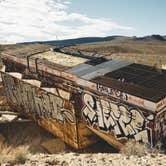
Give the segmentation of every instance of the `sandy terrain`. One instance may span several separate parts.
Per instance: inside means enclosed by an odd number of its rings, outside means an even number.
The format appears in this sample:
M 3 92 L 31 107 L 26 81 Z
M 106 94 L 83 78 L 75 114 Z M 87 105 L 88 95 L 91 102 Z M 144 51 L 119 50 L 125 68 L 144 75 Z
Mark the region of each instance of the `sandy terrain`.
M 132 165 L 138 166 L 136 165 L 145 166 L 156 166 L 161 165 L 165 166 L 166 164 L 166 156 L 164 155 L 159 154 L 155 156 L 156 155 L 150 155 L 150 154 L 143 157 L 132 156 L 128 157 L 124 155 L 120 154 L 103 153 L 89 154 L 69 153 L 60 153 L 62 154 L 50 155 L 42 155 L 44 154 L 36 155 L 29 155 L 30 160 L 28 159 L 26 163 L 28 165 L 53 165 L 57 165 L 62 166 L 60 165 L 73 166 L 85 166 L 83 165 L 90 166 L 116 166 L 134 166 Z
M 0 163 L 5 166 L 10 165 L 16 165 L 39 166 L 61 165 L 66 166 L 85 166 L 83 165 L 92 166 L 97 166 L 95 165 L 101 166 L 105 165 L 106 166 L 134 166 L 132 165 L 139 166 L 156 166 L 161 165 L 166 166 L 166 155 L 157 152 L 151 153 L 144 152 L 144 150 L 140 150 L 137 155 L 133 155 L 129 153 L 131 155 L 123 154 L 119 153 L 113 148 L 105 142 L 101 141 L 94 145 L 88 148 L 78 152 L 75 151 L 69 147 L 60 140 L 51 135 L 44 130 L 39 127 L 35 124 L 29 122 L 27 123 L 22 123 L 6 124 L 0 125 L 0 132 L 1 130 L 0 139 L 0 148 L 1 146 L 0 152 L 1 156 L 0 157 Z M 17 154 L 17 148 L 22 147 L 20 153 L 23 159 L 18 161 L 17 162 L 18 157 L 14 155 Z M 145 154 L 139 154 L 143 152 Z M 5 156 L 5 159 L 2 157 Z M 12 163 L 15 161 L 15 164 Z

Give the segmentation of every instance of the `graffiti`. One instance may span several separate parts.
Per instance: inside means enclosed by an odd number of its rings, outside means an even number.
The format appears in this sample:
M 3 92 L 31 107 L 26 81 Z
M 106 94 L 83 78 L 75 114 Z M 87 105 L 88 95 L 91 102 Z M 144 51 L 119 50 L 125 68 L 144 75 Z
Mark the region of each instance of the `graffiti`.
M 166 110 L 162 111 L 160 111 L 162 112 L 158 114 L 156 118 L 155 126 L 156 140 L 159 140 L 163 138 L 166 138 Z
M 128 99 L 128 98 L 127 94 L 116 89 L 111 88 L 103 86 L 104 85 L 97 84 L 97 89 L 98 91 L 107 95 L 116 97 L 127 101 Z
M 71 123 L 74 123 L 75 121 L 73 114 L 67 109 L 64 108 L 65 102 L 65 101 L 62 97 L 45 91 L 38 88 L 38 89 L 24 82 L 18 80 L 10 76 L 6 75 L 2 75 L 3 82 L 5 89 L 6 96 L 9 98 L 12 103 L 21 106 L 19 107 L 24 109 L 21 111 L 25 111 L 28 115 L 29 114 L 33 115 L 36 119 L 44 119 L 55 120 L 59 122 L 64 122 L 62 121 L 66 120 Z M 61 93 L 56 92 L 59 94 Z
M 162 108 L 166 105 L 166 96 L 164 99 L 157 103 L 157 108 L 158 110 Z
M 100 130 L 105 132 L 109 132 L 113 131 L 116 137 L 120 139 L 121 138 L 133 138 L 137 141 L 143 141 L 141 142 L 151 143 L 151 136 L 150 129 L 145 125 L 150 121 L 146 118 L 144 116 L 140 111 L 134 108 L 129 108 L 125 106 L 120 103 L 116 103 L 111 101 L 107 101 L 100 99 L 88 94 L 84 94 L 82 95 L 85 106 L 83 108 L 83 117 L 88 121 L 90 125 L 97 125 L 97 126 Z M 153 115 L 152 114 L 149 118 L 152 122 L 153 118 Z

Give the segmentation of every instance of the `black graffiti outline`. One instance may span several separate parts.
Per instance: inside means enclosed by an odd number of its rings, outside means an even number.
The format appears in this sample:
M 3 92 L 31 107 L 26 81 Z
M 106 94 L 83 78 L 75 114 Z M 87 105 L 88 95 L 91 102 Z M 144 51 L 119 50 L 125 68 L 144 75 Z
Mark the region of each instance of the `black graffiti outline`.
M 97 84 L 97 90 L 102 93 L 107 95 L 110 96 L 116 97 L 127 101 L 128 99 L 128 95 L 125 93 L 117 89 L 112 88 L 104 86 L 100 84 Z
M 11 100 L 14 104 L 20 105 L 18 106 L 24 109 L 22 110 L 27 112 L 25 113 L 31 114 L 36 120 L 43 119 L 56 120 L 59 122 L 63 123 L 64 121 L 65 120 L 69 122 L 70 123 L 75 123 L 76 121 L 74 116 L 72 112 L 66 109 L 64 109 L 64 105 L 65 99 L 64 99 L 60 96 L 58 96 L 49 92 L 43 91 L 42 89 L 42 94 L 38 96 L 35 93 L 35 88 L 29 84 L 21 81 L 11 76 L 10 76 L 3 74 L 2 75 L 2 79 L 5 90 L 6 95 L 10 101 Z M 56 111 L 52 103 L 54 101 L 51 101 L 51 97 L 53 97 L 57 98 L 62 101 L 62 105 Z M 44 105 L 46 101 L 44 101 L 44 97 L 46 97 L 49 99 L 48 104 L 50 108 L 46 109 Z M 53 112 L 58 113 L 63 118 L 61 119 L 57 119 L 54 117 L 52 115 Z M 25 98 L 24 94 L 25 94 L 26 94 L 26 97 L 27 101 L 24 100 Z M 14 98 L 11 98 L 11 94 L 10 96 L 11 93 Z M 32 89 L 28 91 L 28 88 Z M 22 92 L 24 92 L 25 93 L 23 94 Z M 56 101 L 54 104 L 56 103 L 57 105 Z M 58 107 L 58 105 L 55 106 Z
M 92 123 L 91 120 L 88 115 L 85 114 L 85 112 L 83 111 L 82 112 L 84 117 L 86 117 L 86 118 L 88 121 L 93 126 L 95 123 L 97 119 L 97 118 L 94 119 Z M 93 108 L 91 105 L 89 105 L 89 108 L 93 110 L 93 109 L 96 110 L 96 108 L 97 107 L 95 103 L 95 99 L 93 95 L 92 98 L 94 103 Z M 83 110 L 85 110 L 88 106 L 87 105 L 84 105 Z M 96 116 L 97 115 L 96 111 L 94 111 Z M 82 96 L 82 99 L 84 96 L 81 95 Z M 82 95 L 83 93 L 81 93 Z M 83 99 L 84 100 L 84 99 Z M 88 103 L 89 104 L 89 103 Z
M 131 128 L 133 132 L 133 134 L 132 135 L 129 131 L 129 135 L 125 135 L 120 123 L 119 122 L 119 118 L 120 120 L 121 114 L 120 116 L 117 121 L 116 119 L 116 125 L 112 126 L 111 127 L 111 123 L 109 127 L 107 127 L 104 122 L 104 127 L 99 126 L 98 115 L 96 115 L 97 120 L 93 121 L 91 121 L 91 120 L 88 116 L 84 114 L 84 110 L 86 106 L 86 103 L 82 110 L 82 114 L 86 121 L 88 121 L 91 126 L 92 126 L 96 125 L 98 129 L 102 131 L 107 133 L 112 132 L 113 132 L 117 139 L 119 139 L 126 138 L 124 139 L 134 138 L 137 134 L 142 132 L 143 131 L 147 131 L 148 140 L 149 144 L 152 144 L 152 129 L 148 127 L 147 128 L 146 122 L 147 124 L 147 120 L 144 116 L 142 112 L 137 109 L 133 107 L 129 108 L 125 105 L 121 103 L 115 103 L 113 104 L 117 104 L 118 108 L 122 106 L 122 108 L 123 106 L 130 115 L 130 120 L 124 125 L 131 125 Z M 139 130 L 138 125 L 137 128 L 133 128 L 133 125 L 132 127 L 131 123 L 133 119 L 133 116 L 132 111 L 134 111 L 134 110 L 141 116 L 143 120 L 142 125 Z M 116 134 L 114 128 L 117 124 L 121 132 L 121 134 L 119 135 Z M 101 103 L 101 100 L 93 96 L 94 100 L 95 98 L 94 102 L 97 102 L 99 100 Z M 110 108 L 110 117 L 112 110 L 110 106 Z M 84 97 L 84 93 L 82 93 L 82 97 L 83 95 Z M 112 102 L 109 102 L 109 106 L 110 104 Z M 92 96 L 89 94 L 88 94 L 88 95 Z M 96 110 L 93 111 L 96 112 Z M 81 98 L 84 99 L 83 97 Z

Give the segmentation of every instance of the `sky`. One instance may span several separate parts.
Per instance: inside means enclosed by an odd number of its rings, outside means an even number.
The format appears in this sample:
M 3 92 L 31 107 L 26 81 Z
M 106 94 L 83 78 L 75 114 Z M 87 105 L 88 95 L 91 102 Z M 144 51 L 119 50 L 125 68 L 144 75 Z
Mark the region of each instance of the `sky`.
M 166 35 L 166 0 L 0 0 L 0 44 L 34 41 L 58 40 L 82 37 L 121 35 L 128 36 L 144 36 L 154 34 Z

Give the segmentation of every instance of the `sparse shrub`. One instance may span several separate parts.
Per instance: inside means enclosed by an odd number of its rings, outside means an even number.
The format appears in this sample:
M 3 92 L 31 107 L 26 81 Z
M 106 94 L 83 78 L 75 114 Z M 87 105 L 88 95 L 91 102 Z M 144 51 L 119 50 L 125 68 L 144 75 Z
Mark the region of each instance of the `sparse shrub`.
M 152 148 L 152 153 L 158 154 L 159 153 L 165 153 L 166 151 L 166 144 L 164 140 L 164 137 L 163 140 L 157 142 L 157 143 L 153 149 Z
M 130 140 L 130 142 L 129 140 L 121 150 L 120 152 L 123 154 L 128 155 L 126 156 L 131 156 L 133 155 L 141 157 L 145 155 L 151 151 L 151 149 L 145 144 L 139 142 L 133 141 L 135 140 Z
M 158 142 L 155 146 L 156 147 L 151 148 L 151 147 L 144 143 L 137 142 L 133 140 L 129 140 L 131 141 L 128 141 L 125 145 L 120 151 L 123 155 L 124 154 L 128 156 L 132 156 L 133 155 L 141 157 L 149 153 L 150 154 L 153 156 L 155 156 L 160 153 L 163 153 L 164 151 L 164 144 L 162 142 Z
M 166 137 L 163 137 L 161 141 L 162 143 L 162 148 L 164 153 L 166 154 Z
M 8 164 L 12 165 L 21 164 L 25 164 L 26 160 L 27 160 L 28 150 L 28 146 L 24 146 L 16 147 L 17 148 L 10 146 L 9 146 L 5 144 L 2 147 L 1 145 L 0 154 L 0 164 L 8 163 Z
M 26 162 L 28 153 L 28 147 L 22 146 L 20 147 L 18 147 L 15 152 L 15 162 L 19 164 L 24 164 Z

